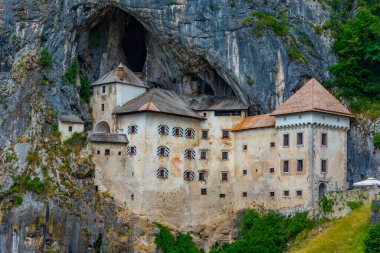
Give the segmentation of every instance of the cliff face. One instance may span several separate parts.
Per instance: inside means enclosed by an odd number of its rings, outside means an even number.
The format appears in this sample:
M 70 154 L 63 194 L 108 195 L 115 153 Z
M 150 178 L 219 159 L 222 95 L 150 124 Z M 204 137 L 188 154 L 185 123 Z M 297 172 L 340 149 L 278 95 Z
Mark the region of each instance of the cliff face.
M 329 18 L 329 9 L 321 6 L 318 1 L 308 0 L 263 1 L 259 0 L 227 0 L 199 1 L 177 0 L 34 0 L 25 1 L 15 0 L 0 0 L 0 147 L 4 147 L 23 133 L 30 137 L 49 131 L 49 125 L 55 121 L 57 114 L 71 112 L 82 115 L 85 120 L 91 121 L 88 106 L 79 98 L 80 77 L 87 75 L 91 82 L 121 62 L 125 63 L 145 80 L 184 94 L 194 94 L 235 95 L 250 105 L 250 113 L 268 113 L 288 97 L 312 75 L 321 81 L 330 77 L 325 68 L 334 63 L 336 59 L 331 49 L 332 40 L 327 30 L 321 33 L 318 28 Z M 379 172 L 380 161 L 379 154 L 372 145 L 372 135 L 379 127 L 379 122 L 367 123 L 360 121 L 350 130 L 348 144 L 349 160 L 349 179 L 355 181 L 361 177 L 372 176 Z M 252 25 L 242 23 L 255 10 L 266 13 L 277 20 L 280 12 L 286 12 L 290 30 L 286 36 L 278 36 L 269 28 L 260 35 L 252 35 Z M 69 232 L 73 223 L 52 203 L 38 202 L 28 197 L 25 206 L 35 205 L 38 215 L 27 216 L 23 207 L 3 214 L 3 220 L 13 221 L 17 224 L 25 224 L 40 215 L 45 219 L 47 210 L 64 221 Z M 3 224 L 2 235 L 7 244 L 12 236 L 10 227 L 13 223 Z M 41 52 L 44 47 L 52 58 L 51 64 L 41 64 Z M 74 84 L 68 83 L 64 84 L 62 76 L 69 73 L 74 75 Z M 80 247 L 97 239 L 99 230 L 92 234 Z M 74 73 L 70 67 L 77 59 L 81 73 Z M 296 49 L 302 56 L 295 54 L 289 48 Z M 95 195 L 91 195 L 90 202 L 94 201 Z M 94 206 L 90 204 L 89 209 L 94 210 Z

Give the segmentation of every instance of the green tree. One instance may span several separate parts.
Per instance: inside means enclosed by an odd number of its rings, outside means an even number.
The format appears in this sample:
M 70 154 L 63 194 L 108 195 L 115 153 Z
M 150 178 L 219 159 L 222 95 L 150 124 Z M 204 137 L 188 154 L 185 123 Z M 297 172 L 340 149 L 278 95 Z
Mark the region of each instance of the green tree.
M 376 253 L 380 252 L 380 224 L 374 224 L 370 229 L 367 236 L 364 241 L 364 248 L 366 253 Z
M 87 75 L 83 76 L 82 76 L 80 80 L 81 87 L 80 90 L 80 97 L 87 103 L 91 102 L 90 101 L 90 90 L 89 79 Z

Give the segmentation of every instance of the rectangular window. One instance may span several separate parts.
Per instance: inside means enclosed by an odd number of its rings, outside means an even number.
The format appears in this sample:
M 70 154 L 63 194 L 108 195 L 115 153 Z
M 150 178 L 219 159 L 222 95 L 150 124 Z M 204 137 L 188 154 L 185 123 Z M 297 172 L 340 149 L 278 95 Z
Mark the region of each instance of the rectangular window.
M 297 190 L 296 193 L 297 198 L 298 197 L 302 197 L 302 190 Z
M 221 198 L 225 198 L 225 194 L 220 194 L 219 197 Z
M 321 160 L 321 172 L 323 173 L 327 173 L 327 160 Z
M 242 197 L 247 197 L 247 192 L 243 192 L 242 195 Z
M 185 152 L 184 157 L 187 159 L 195 159 L 195 152 L 194 150 L 186 149 Z
M 175 128 L 175 135 L 176 137 L 180 137 L 181 136 L 180 132 L 180 128 Z
M 191 181 L 191 172 L 190 171 L 186 171 L 184 177 L 185 181 Z
M 269 170 L 271 174 L 274 174 L 274 168 L 270 168 Z
M 285 191 L 283 192 L 284 196 L 285 197 L 289 197 L 289 191 Z
M 127 154 L 131 156 L 136 155 L 137 154 L 137 150 L 136 146 L 131 146 L 133 147 L 128 147 L 127 150 Z
M 186 129 L 185 132 L 185 137 L 188 138 L 194 138 L 195 137 L 195 133 L 193 129 Z
M 105 105 L 103 104 L 101 104 L 101 111 L 105 111 Z
M 222 175 L 222 182 L 224 182 L 228 181 L 228 173 L 227 172 L 223 172 Z
M 202 130 L 202 139 L 208 139 L 208 130 Z
M 247 175 L 247 170 L 243 170 L 243 175 Z
M 271 198 L 275 197 L 275 192 L 270 192 L 269 196 L 270 194 L 270 197 L 273 197 Z
M 303 160 L 297 160 L 297 172 L 303 172 L 304 167 L 303 166 Z
M 303 145 L 303 133 L 297 133 L 297 145 Z
M 163 169 L 162 168 L 159 172 L 159 178 L 163 179 L 167 178 L 165 176 L 165 170 Z
M 275 146 L 275 142 L 270 142 L 270 148 L 274 148 Z
M 167 126 L 161 125 L 160 124 L 160 128 L 159 131 L 160 135 L 166 135 L 166 130 Z
M 68 132 L 72 132 L 73 128 L 72 126 L 69 126 L 68 130 L 70 131 Z
M 100 150 L 97 150 L 97 155 L 100 155 Z
M 229 131 L 227 130 L 223 130 L 222 133 L 222 138 L 224 139 L 228 139 L 229 137 Z
M 243 151 L 247 151 L 248 147 L 247 145 L 243 145 Z
M 284 160 L 283 163 L 283 173 L 289 173 L 289 160 Z
M 321 138 L 321 145 L 323 146 L 327 146 L 327 134 L 326 133 L 322 133 Z
M 131 194 L 131 200 L 133 201 L 135 197 L 134 194 Z
M 166 156 L 165 151 L 165 147 L 160 147 L 160 156 Z
M 228 152 L 227 151 L 223 151 L 222 154 L 222 160 L 228 160 Z
M 199 181 L 205 181 L 205 172 L 199 172 Z
M 283 137 L 283 145 L 284 147 L 288 147 L 289 145 L 289 134 L 284 134 Z
M 102 86 L 102 94 L 105 94 L 106 92 L 106 86 Z
M 121 156 L 122 152 L 120 151 L 119 150 L 118 155 Z
M 207 190 L 208 189 L 205 188 L 201 189 L 201 195 L 207 195 Z
M 203 113 L 203 117 L 207 118 L 205 117 L 207 117 L 207 113 Z
M 207 159 L 207 150 L 201 150 L 200 155 L 200 159 L 204 160 Z
M 135 125 L 134 125 L 130 127 L 130 133 L 132 134 L 136 134 L 137 133 L 137 129 Z
M 105 149 L 105 155 L 108 156 L 110 155 L 110 149 Z

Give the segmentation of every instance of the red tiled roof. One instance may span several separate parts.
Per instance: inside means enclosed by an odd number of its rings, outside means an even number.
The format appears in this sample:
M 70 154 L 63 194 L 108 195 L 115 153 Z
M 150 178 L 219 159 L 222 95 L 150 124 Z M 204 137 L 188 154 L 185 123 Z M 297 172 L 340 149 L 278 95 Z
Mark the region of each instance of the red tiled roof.
M 272 116 L 281 115 L 301 112 L 314 111 L 321 112 L 330 114 L 334 114 L 349 117 L 353 117 L 350 111 L 349 111 L 330 93 L 315 79 L 313 78 L 302 87 L 270 115 L 274 115 Z
M 233 131 L 237 131 L 251 129 L 261 128 L 270 127 L 274 127 L 275 125 L 275 117 L 271 116 L 268 114 L 265 114 L 261 115 L 251 116 L 246 118 L 231 129 Z

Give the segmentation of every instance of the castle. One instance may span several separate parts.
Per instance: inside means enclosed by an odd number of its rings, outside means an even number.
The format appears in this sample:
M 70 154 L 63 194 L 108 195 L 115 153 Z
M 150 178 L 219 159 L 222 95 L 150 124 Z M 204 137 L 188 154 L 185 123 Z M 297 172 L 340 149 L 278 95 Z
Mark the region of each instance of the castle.
M 117 200 L 135 213 L 166 221 L 178 226 L 193 226 L 220 221 L 238 210 L 262 205 L 267 208 L 276 209 L 300 208 L 313 211 L 325 192 L 346 189 L 347 135 L 352 114 L 341 104 L 316 80 L 312 79 L 270 114 L 248 116 L 248 107 L 233 96 L 220 98 L 206 95 L 195 97 L 179 95 L 172 91 L 158 88 L 149 89 L 144 82 L 125 66 L 121 65 L 92 84 L 93 94 L 91 99 L 94 127 L 88 138 L 93 160 L 96 166 L 95 179 L 99 191 L 107 191 Z

